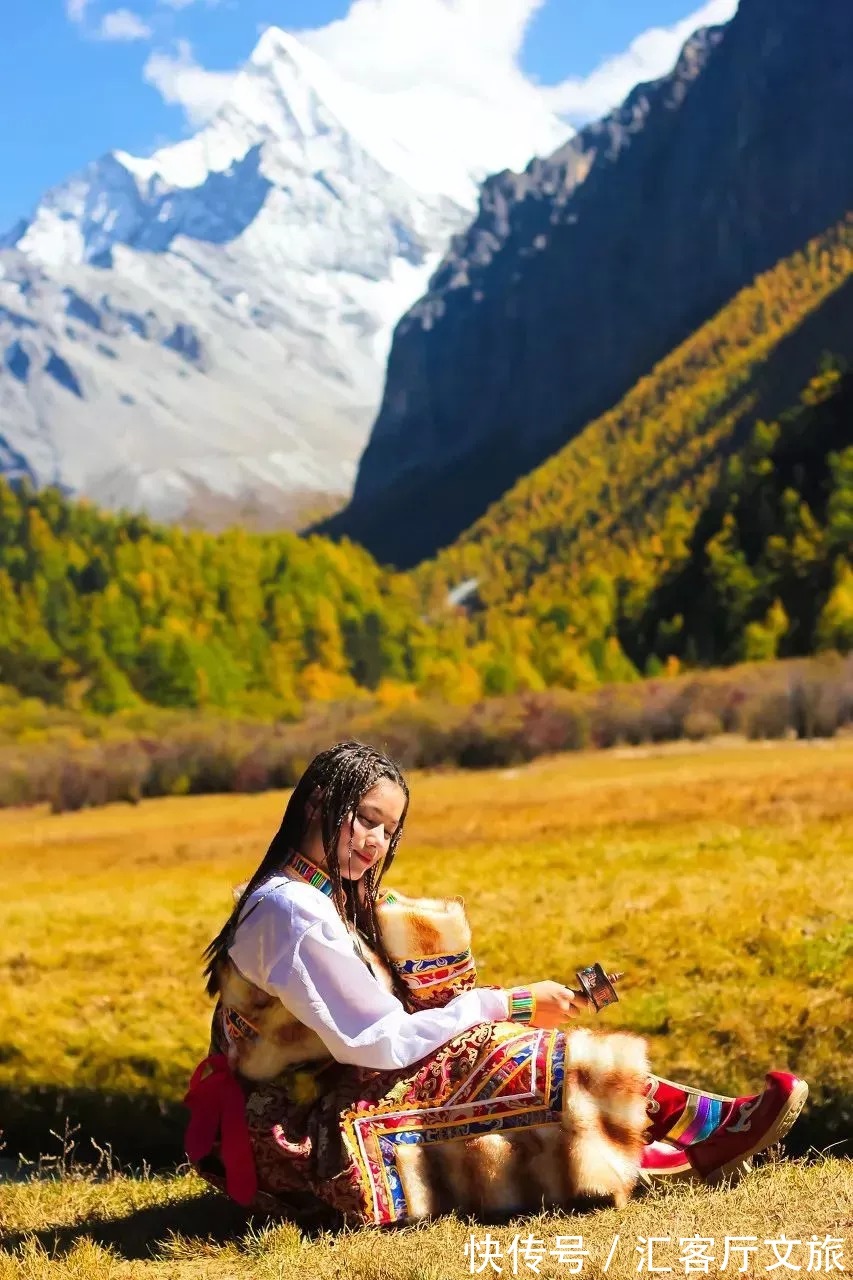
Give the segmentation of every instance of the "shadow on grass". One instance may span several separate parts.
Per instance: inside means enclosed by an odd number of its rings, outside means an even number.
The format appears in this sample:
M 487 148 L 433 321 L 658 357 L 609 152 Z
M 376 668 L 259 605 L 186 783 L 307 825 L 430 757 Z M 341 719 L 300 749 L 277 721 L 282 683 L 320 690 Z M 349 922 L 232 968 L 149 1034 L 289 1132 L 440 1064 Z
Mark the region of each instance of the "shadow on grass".
M 27 1240 L 36 1239 L 51 1256 L 62 1256 L 69 1252 L 80 1239 L 88 1237 L 100 1246 L 114 1249 L 123 1257 L 130 1260 L 150 1259 L 172 1233 L 190 1236 L 218 1246 L 243 1235 L 250 1221 L 245 1211 L 212 1191 L 191 1200 L 135 1210 L 125 1217 L 111 1219 L 94 1218 L 66 1226 L 56 1226 L 4 1237 L 2 1243 L 7 1250 L 13 1251 Z
M 52 1258 L 61 1258 L 70 1252 L 79 1241 L 85 1238 L 104 1248 L 109 1248 L 126 1261 L 154 1261 L 160 1259 L 172 1235 L 181 1236 L 201 1247 L 219 1247 L 229 1244 L 240 1245 L 251 1229 L 293 1223 L 309 1239 L 325 1231 L 334 1233 L 343 1229 L 343 1220 L 330 1210 L 298 1211 L 289 1216 L 281 1213 L 273 1217 L 244 1210 L 215 1191 L 209 1191 L 193 1199 L 134 1210 L 125 1217 L 111 1218 L 94 1217 L 71 1225 L 47 1227 L 0 1238 L 0 1246 L 13 1253 L 27 1241 L 36 1240 Z M 465 1216 L 465 1220 L 483 1226 L 505 1226 L 519 1217 L 518 1210 Z M 574 1201 L 568 1210 L 573 1216 L 611 1207 L 610 1199 L 588 1197 Z M 396 1223 L 379 1228 L 384 1235 L 400 1229 Z
M 274 1216 L 249 1212 L 211 1189 L 191 1199 L 137 1209 L 120 1218 L 93 1217 L 74 1224 L 49 1227 L 0 1237 L 0 1246 L 12 1254 L 28 1241 L 36 1240 L 51 1258 L 61 1258 L 71 1252 L 78 1242 L 87 1239 L 128 1261 L 161 1261 L 173 1235 L 182 1237 L 198 1248 L 219 1248 L 230 1244 L 240 1246 L 249 1234 L 267 1225 L 280 1226 L 293 1223 L 307 1239 L 316 1238 L 322 1231 L 335 1233 L 343 1228 L 343 1220 L 323 1205 L 317 1210 L 297 1208 L 290 1214 L 280 1213 Z M 464 1220 L 483 1226 L 505 1226 L 519 1218 L 518 1210 L 464 1216 Z M 565 1209 L 572 1217 L 611 1207 L 611 1200 L 591 1197 L 575 1201 Z M 639 1186 L 634 1194 L 641 1198 L 651 1193 Z M 400 1229 L 391 1224 L 381 1230 L 385 1233 Z M 758 1168 L 765 1157 L 759 1156 L 756 1163 Z
M 154 1172 L 171 1172 L 184 1161 L 183 1136 L 187 1114 L 181 1103 L 164 1101 L 148 1094 L 112 1094 L 91 1090 L 64 1090 L 43 1086 L 21 1091 L 0 1089 L 0 1137 L 5 1144 L 4 1156 L 12 1158 L 22 1155 L 30 1162 L 57 1149 L 57 1135 L 75 1128 L 76 1158 L 89 1163 L 96 1148 L 109 1148 L 114 1162 L 123 1167 L 139 1168 L 144 1165 Z M 853 1094 L 825 1089 L 819 1100 L 815 1097 L 817 1082 L 813 1082 L 812 1097 L 785 1142 L 786 1152 L 793 1157 L 807 1156 L 812 1149 L 823 1150 L 831 1146 L 836 1157 L 853 1156 Z
M 185 1113 L 179 1104 L 165 1105 L 152 1098 L 119 1096 L 108 1098 L 93 1092 L 67 1093 L 39 1088 L 24 1095 L 0 1093 L 0 1115 L 3 1119 L 6 1156 L 22 1150 L 43 1153 L 56 1146 L 56 1133 L 69 1132 L 68 1125 L 81 1125 L 74 1142 L 75 1156 L 85 1159 L 90 1135 L 101 1147 L 110 1146 L 113 1166 L 141 1165 L 171 1173 L 185 1160 L 181 1142 Z M 308 1236 L 340 1227 L 341 1220 L 323 1207 L 312 1208 L 308 1199 L 273 1218 L 243 1209 L 212 1189 L 194 1198 L 136 1210 L 120 1218 L 94 1217 L 74 1225 L 49 1227 L 5 1237 L 0 1242 L 6 1250 L 15 1250 L 27 1239 L 35 1239 L 53 1256 L 68 1253 L 83 1236 L 129 1260 L 156 1258 L 172 1234 L 188 1237 L 213 1246 L 241 1241 L 250 1227 L 291 1222 Z M 853 1096 L 839 1093 L 809 1105 L 781 1147 L 786 1157 L 817 1160 L 827 1151 L 837 1158 L 853 1157 Z M 26 1146 L 16 1145 L 15 1136 L 26 1137 Z
M 36 1086 L 23 1090 L 0 1089 L 0 1129 L 7 1157 L 23 1156 L 28 1162 L 56 1152 L 62 1141 L 60 1135 L 75 1130 L 75 1157 L 86 1164 L 93 1158 L 95 1148 L 109 1148 L 114 1161 L 122 1166 L 140 1167 L 146 1164 L 153 1171 L 172 1171 L 185 1160 L 183 1137 L 187 1113 L 180 1103 L 161 1099 L 152 1094 L 114 1093 L 92 1089 L 59 1089 L 54 1086 Z
M 282 1214 L 273 1219 L 243 1209 L 216 1192 L 209 1190 L 192 1199 L 137 1209 L 123 1217 L 109 1218 L 94 1217 L 71 1225 L 56 1226 L 4 1236 L 0 1242 L 5 1249 L 14 1252 L 26 1241 L 35 1239 L 51 1257 L 61 1257 L 70 1252 L 78 1241 L 87 1237 L 103 1248 L 110 1248 L 125 1260 L 152 1260 L 159 1256 L 173 1234 L 193 1239 L 203 1245 L 220 1246 L 242 1240 L 250 1227 L 258 1228 L 269 1222 L 279 1225 L 292 1221 L 308 1237 L 340 1225 L 333 1216 L 296 1212 L 290 1217 Z

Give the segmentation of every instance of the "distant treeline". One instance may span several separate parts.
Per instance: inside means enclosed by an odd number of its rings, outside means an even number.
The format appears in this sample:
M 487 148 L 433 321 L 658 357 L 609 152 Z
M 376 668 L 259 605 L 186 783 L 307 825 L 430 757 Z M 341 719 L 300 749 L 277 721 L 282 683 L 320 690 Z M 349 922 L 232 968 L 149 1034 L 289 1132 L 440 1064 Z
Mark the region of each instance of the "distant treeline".
M 0 701 L 0 806 L 46 803 L 55 811 L 169 795 L 259 791 L 292 787 L 314 754 L 339 739 L 353 736 L 380 746 L 407 768 L 511 766 L 556 752 L 691 739 L 700 740 L 729 732 L 757 739 L 828 737 L 853 726 L 853 657 L 827 654 L 815 659 L 747 665 L 724 671 L 605 687 L 585 694 L 557 690 L 493 699 L 468 708 L 425 702 L 389 710 L 357 700 L 300 724 L 260 724 L 181 713 L 138 713 L 106 719 L 57 711 L 6 692 Z
M 389 573 L 353 543 L 231 530 L 216 536 L 160 526 L 144 517 L 101 513 L 87 503 L 0 480 L 0 683 L 55 706 L 108 714 L 157 707 L 215 711 L 257 719 L 303 719 L 310 707 L 369 695 L 390 711 L 421 701 L 466 707 L 491 697 L 575 690 L 693 667 L 789 656 L 853 646 L 853 456 L 849 359 L 853 328 L 853 224 L 852 218 L 761 277 L 649 374 L 614 408 L 509 492 L 456 545 L 410 574 Z

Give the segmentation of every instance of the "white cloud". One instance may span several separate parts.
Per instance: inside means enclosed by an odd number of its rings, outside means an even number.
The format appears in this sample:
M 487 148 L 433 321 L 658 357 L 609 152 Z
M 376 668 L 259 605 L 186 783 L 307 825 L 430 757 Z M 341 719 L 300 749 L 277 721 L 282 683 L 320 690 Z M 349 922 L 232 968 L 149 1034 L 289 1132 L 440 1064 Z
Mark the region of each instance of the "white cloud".
M 589 76 L 569 80 L 543 90 L 546 99 L 553 110 L 577 125 L 599 118 L 623 101 L 632 88 L 639 83 L 656 79 L 671 70 L 685 41 L 700 27 L 727 22 L 737 10 L 738 0 L 708 0 L 703 6 L 672 26 L 665 28 L 651 28 L 637 36 L 625 51 L 605 60 Z
M 175 54 L 155 52 L 148 58 L 143 71 L 145 81 L 155 87 L 167 103 L 182 106 L 189 122 L 194 128 L 202 125 L 212 116 L 225 99 L 234 81 L 234 73 L 210 71 L 196 64 L 189 41 L 180 40 Z
M 385 116 L 414 155 L 439 162 L 449 157 L 461 173 L 482 175 L 507 167 L 522 168 L 533 154 L 549 154 L 579 126 L 618 105 L 637 82 L 656 78 L 671 69 L 685 40 L 700 26 L 727 21 L 737 9 L 737 0 L 709 0 L 674 26 L 650 29 L 637 36 L 624 52 L 607 59 L 588 76 L 543 88 L 521 70 L 521 53 L 530 23 L 545 3 L 565 5 L 566 0 L 352 0 L 346 16 L 323 27 L 295 32 L 301 44 L 324 59 L 344 80 L 378 95 Z M 208 70 L 198 65 L 188 42 L 180 40 L 174 53 L 153 53 L 145 66 L 145 80 L 158 89 L 167 102 L 182 106 L 193 128 L 208 121 L 232 88 L 235 74 Z M 220 0 L 158 0 L 174 9 Z
M 84 19 L 90 0 L 66 0 L 65 7 L 67 17 L 73 22 L 78 23 L 82 23 Z
M 343 78 L 388 98 L 388 114 L 410 141 L 411 148 L 427 156 L 433 150 L 450 149 L 483 172 L 526 164 L 533 152 L 551 152 L 571 131 L 556 121 L 539 88 L 524 75 L 519 60 L 527 29 L 544 0 L 403 0 L 354 0 L 345 18 L 318 29 L 296 32 L 300 41 L 327 60 Z
M 103 17 L 98 32 L 98 38 L 108 41 L 119 41 L 130 42 L 149 38 L 152 34 L 152 30 L 138 15 L 127 9 L 121 9 L 106 13 Z
M 524 80 L 517 63 L 528 25 L 546 0 L 416 0 L 354 0 L 345 18 L 318 29 L 297 32 L 301 40 L 327 59 L 346 77 L 378 91 L 407 88 L 413 81 L 444 83 L 464 92 L 492 97 L 499 82 L 504 88 L 507 78 L 516 83 Z

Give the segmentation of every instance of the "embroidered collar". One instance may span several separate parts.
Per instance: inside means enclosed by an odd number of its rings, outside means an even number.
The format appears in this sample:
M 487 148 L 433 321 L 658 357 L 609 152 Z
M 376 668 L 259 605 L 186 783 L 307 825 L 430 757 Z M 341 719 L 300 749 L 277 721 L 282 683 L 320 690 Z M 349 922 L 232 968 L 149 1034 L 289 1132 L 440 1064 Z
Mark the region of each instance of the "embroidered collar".
M 284 869 L 286 873 L 291 874 L 297 878 L 317 888 L 328 897 L 332 897 L 333 889 L 331 880 L 325 871 L 298 853 L 293 855 Z

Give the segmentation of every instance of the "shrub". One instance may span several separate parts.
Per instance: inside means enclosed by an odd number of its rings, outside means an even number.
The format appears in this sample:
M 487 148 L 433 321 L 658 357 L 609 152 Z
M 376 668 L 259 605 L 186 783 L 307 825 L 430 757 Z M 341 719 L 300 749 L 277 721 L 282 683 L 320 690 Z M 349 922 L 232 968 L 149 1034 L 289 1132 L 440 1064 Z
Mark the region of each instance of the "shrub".
M 712 712 L 704 709 L 697 709 L 688 712 L 684 719 L 684 734 L 689 740 L 698 741 L 712 737 L 721 733 L 723 727 L 720 718 Z
M 293 787 L 314 755 L 335 740 L 356 737 L 388 752 L 404 769 L 505 767 L 566 750 L 708 737 L 723 731 L 764 738 L 828 736 L 853 723 L 853 658 L 829 654 L 813 659 L 761 664 L 581 692 L 554 689 L 485 700 L 469 708 L 433 702 L 404 702 L 390 707 L 360 698 L 315 708 L 303 723 L 248 722 L 201 714 L 131 711 L 109 719 L 48 709 L 33 700 L 0 697 L 0 807 L 47 803 L 56 811 L 167 795 L 250 792 Z

